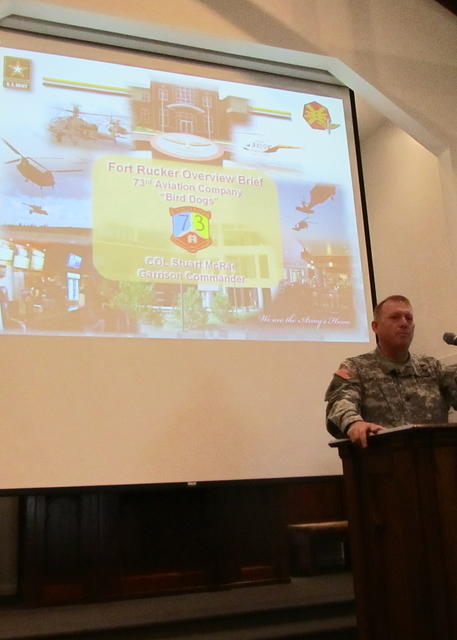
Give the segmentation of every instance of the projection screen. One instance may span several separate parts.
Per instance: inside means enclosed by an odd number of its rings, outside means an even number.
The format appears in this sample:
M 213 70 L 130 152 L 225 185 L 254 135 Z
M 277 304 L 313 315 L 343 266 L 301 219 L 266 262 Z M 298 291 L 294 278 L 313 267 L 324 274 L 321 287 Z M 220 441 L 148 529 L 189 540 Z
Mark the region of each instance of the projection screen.
M 324 427 L 324 391 L 341 358 L 369 349 L 370 283 L 349 91 L 344 87 L 244 70 L 1 31 L 2 76 L 0 103 L 1 230 L 0 243 L 0 336 L 3 358 L 0 489 L 220 481 L 340 474 L 340 465 Z

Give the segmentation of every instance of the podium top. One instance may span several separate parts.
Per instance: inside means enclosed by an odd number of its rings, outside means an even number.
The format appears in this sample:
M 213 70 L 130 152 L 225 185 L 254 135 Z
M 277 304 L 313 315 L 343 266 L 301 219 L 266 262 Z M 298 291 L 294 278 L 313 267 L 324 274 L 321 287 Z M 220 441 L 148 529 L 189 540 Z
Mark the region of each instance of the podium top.
M 447 430 L 445 431 L 455 431 L 457 434 L 457 422 L 453 422 L 451 423 L 439 423 L 417 424 L 410 424 L 402 425 L 397 427 L 387 428 L 375 434 L 370 434 L 368 437 L 368 442 L 371 442 L 380 438 L 384 439 L 389 436 L 391 437 L 400 432 L 409 432 L 426 431 L 430 432 Z M 347 444 L 351 444 L 350 438 L 342 438 L 340 439 L 336 439 L 329 442 L 329 447 L 338 447 Z

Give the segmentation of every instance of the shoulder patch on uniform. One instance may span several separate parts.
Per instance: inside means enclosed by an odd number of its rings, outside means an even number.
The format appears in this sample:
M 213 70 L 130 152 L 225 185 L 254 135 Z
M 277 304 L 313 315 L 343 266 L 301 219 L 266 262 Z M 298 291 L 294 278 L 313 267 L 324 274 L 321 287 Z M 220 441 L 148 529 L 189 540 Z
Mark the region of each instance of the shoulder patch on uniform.
M 342 364 L 339 368 L 334 374 L 344 379 L 349 379 L 354 376 L 352 372 L 346 365 Z

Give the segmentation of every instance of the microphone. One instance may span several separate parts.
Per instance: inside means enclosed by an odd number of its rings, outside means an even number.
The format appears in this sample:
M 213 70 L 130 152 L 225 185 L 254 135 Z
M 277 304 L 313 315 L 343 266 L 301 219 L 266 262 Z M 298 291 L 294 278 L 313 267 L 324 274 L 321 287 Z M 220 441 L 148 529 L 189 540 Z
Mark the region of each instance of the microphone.
M 457 346 L 457 334 L 450 332 L 445 332 L 443 335 L 443 339 L 447 344 Z

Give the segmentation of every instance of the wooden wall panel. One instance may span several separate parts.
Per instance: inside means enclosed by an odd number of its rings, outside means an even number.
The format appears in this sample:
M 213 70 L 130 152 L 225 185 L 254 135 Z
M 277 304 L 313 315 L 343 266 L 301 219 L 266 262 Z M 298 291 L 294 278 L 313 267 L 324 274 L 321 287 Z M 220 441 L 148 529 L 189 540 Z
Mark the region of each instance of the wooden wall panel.
M 21 500 L 20 593 L 26 604 L 37 605 L 95 601 L 198 590 L 210 590 L 230 586 L 285 581 L 289 580 L 289 555 L 287 525 L 291 523 L 341 519 L 344 515 L 341 477 L 327 479 L 210 485 L 88 490 L 51 491 L 23 496 Z

